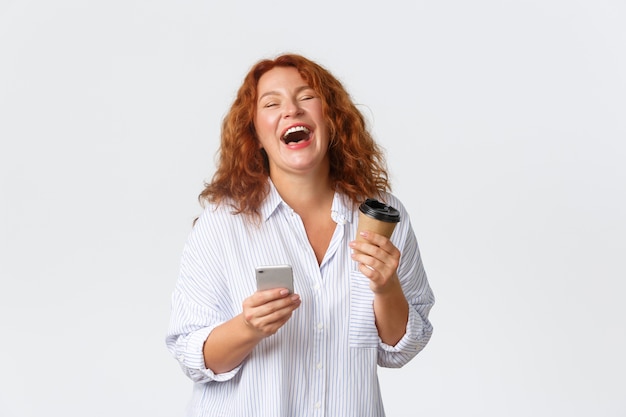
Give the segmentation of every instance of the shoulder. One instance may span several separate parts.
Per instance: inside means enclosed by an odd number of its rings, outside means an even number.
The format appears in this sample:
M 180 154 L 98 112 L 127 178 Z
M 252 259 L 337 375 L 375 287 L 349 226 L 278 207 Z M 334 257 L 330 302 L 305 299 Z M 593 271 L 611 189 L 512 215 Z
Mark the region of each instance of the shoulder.
M 391 193 L 387 192 L 382 192 L 380 196 L 381 200 L 386 204 L 394 208 L 400 212 L 401 219 L 408 218 L 408 212 L 406 208 L 400 199 L 395 195 Z
M 203 208 L 198 218 L 198 222 L 210 222 L 217 218 L 222 219 L 228 218 L 234 216 L 234 210 L 229 201 L 222 203 L 218 204 L 207 202 L 203 204 Z
M 400 220 L 394 232 L 394 239 L 396 240 L 397 244 L 401 246 L 405 244 L 407 239 L 412 240 L 414 233 L 411 218 L 409 212 L 403 202 L 395 195 L 388 192 L 380 193 L 380 200 L 399 211 L 400 216 Z
M 194 225 L 192 233 L 198 233 L 215 235 L 216 232 L 225 230 L 236 225 L 244 225 L 247 219 L 245 215 L 235 213 L 233 206 L 228 203 L 215 204 L 213 203 L 206 203 L 203 208 Z

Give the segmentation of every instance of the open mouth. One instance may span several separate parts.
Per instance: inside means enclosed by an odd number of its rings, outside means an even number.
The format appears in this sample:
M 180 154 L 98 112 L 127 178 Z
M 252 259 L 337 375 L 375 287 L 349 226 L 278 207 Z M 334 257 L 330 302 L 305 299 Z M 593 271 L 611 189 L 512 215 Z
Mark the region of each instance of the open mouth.
M 311 133 L 311 132 L 307 127 L 303 126 L 295 126 L 288 129 L 283 135 L 282 140 L 285 144 L 290 144 L 299 142 L 308 139 Z

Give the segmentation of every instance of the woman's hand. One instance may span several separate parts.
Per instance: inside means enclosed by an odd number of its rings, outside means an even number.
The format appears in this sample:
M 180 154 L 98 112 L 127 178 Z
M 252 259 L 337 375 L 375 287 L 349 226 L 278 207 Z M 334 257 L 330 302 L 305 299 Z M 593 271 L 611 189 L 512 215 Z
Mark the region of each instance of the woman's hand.
M 363 231 L 360 236 L 365 241 L 354 241 L 350 242 L 350 246 L 354 251 L 352 258 L 359 263 L 359 269 L 366 277 L 370 279 L 370 287 L 373 292 L 377 294 L 384 294 L 396 288 L 399 284 L 397 273 L 400 257 L 400 252 L 391 242 L 387 237 L 373 232 Z
M 294 310 L 300 306 L 301 302 L 299 295 L 295 294 L 289 294 L 288 290 L 284 289 L 274 289 L 258 291 L 243 301 L 243 312 L 242 316 L 245 324 L 258 338 L 264 338 L 274 334 L 289 320 Z
M 243 301 L 243 312 L 230 320 L 216 327 L 209 335 L 203 347 L 204 359 L 206 368 L 216 373 L 223 373 L 232 370 L 242 362 L 262 339 L 273 334 L 289 320 L 293 311 L 300 306 L 301 302 L 300 298 L 297 294 L 289 295 L 288 290 L 279 288 L 263 291 L 258 291 Z
M 359 263 L 359 269 L 370 281 L 370 287 L 374 294 L 373 305 L 376 325 L 380 339 L 388 345 L 393 346 L 401 340 L 406 331 L 409 313 L 409 307 L 401 286 L 397 273 L 400 257 L 400 251 L 385 236 L 372 232 L 366 231 L 359 234 L 364 241 L 356 241 L 350 242 L 350 247 L 354 249 L 352 258 Z

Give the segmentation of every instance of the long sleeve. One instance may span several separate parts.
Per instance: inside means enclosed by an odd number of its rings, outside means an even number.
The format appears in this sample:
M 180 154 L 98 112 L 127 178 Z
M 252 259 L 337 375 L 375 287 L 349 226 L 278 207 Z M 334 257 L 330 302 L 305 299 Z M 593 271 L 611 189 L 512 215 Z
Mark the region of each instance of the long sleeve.
M 427 316 L 434 301 L 407 213 L 398 200 L 389 194 L 389 203 L 400 208 L 403 218 L 391 239 L 401 252 L 398 275 L 410 308 L 406 334 L 394 347 L 381 343 L 376 328 L 372 303 L 373 295 L 366 277 L 358 271 L 357 263 L 352 260 L 349 242 L 354 239 L 358 214 L 348 197 L 337 193 L 330 213 L 336 227 L 324 259 L 319 264 L 310 245 L 302 220 L 280 197 L 274 187 L 261 207 L 261 223 L 252 225 L 240 215 L 233 215 L 227 206 L 207 207 L 192 230 L 183 251 L 180 270 L 172 297 L 172 312 L 166 339 L 167 347 L 186 373 L 195 383 L 189 416 L 222 415 L 234 416 L 267 415 L 282 417 L 306 415 L 323 415 L 349 417 L 363 416 L 382 417 L 384 412 L 377 374 L 377 366 L 400 367 L 410 361 L 427 343 L 433 330 Z M 256 290 L 255 266 L 289 264 L 293 267 L 295 292 L 301 297 L 301 304 L 286 324 L 273 335 L 262 340 L 239 367 L 227 373 L 215 375 L 204 367 L 203 343 L 215 327 L 241 313 L 243 301 Z
M 432 335 L 433 327 L 428 317 L 435 300 L 433 293 L 429 285 L 422 262 L 418 244 L 412 229 L 409 225 L 402 249 L 402 254 L 398 274 L 404 293 L 409 305 L 409 315 L 406 332 L 403 338 L 393 347 L 380 342 L 378 362 L 380 366 L 389 367 L 400 367 L 406 364 L 426 346 Z
M 195 382 L 223 381 L 232 378 L 238 371 L 239 367 L 225 374 L 215 374 L 204 366 L 203 345 L 212 330 L 230 318 L 233 314 L 230 301 L 224 298 L 228 293 L 218 272 L 223 270 L 217 261 L 218 257 L 206 240 L 209 224 L 204 221 L 199 221 L 189 237 L 183 252 L 178 280 L 172 296 L 170 322 L 166 338 L 166 344 L 170 352 L 178 361 L 184 372 Z

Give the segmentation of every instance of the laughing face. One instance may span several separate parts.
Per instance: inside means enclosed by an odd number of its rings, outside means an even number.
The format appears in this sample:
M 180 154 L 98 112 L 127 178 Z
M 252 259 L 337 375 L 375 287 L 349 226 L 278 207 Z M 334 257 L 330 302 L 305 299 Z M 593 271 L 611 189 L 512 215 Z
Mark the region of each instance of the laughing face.
M 275 67 L 261 76 L 257 88 L 258 96 L 254 121 L 255 128 L 261 147 L 265 149 L 269 158 L 270 174 L 273 178 L 277 175 L 290 174 L 314 174 L 321 170 L 328 171 L 329 167 L 327 152 L 329 143 L 328 131 L 323 115 L 321 98 L 303 79 L 294 67 Z

